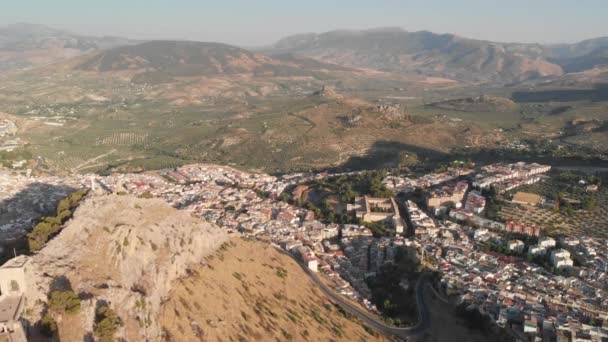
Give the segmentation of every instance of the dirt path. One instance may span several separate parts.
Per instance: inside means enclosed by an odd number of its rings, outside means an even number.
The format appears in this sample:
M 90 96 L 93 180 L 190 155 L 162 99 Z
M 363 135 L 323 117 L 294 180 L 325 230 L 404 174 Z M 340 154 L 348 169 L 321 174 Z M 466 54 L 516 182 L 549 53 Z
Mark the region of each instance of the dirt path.
M 103 154 L 87 160 L 80 164 L 70 170 L 70 172 L 75 173 L 76 173 L 88 166 L 92 163 L 96 162 L 98 160 L 108 156 L 116 152 L 118 150 L 114 149 L 113 149 L 107 153 Z

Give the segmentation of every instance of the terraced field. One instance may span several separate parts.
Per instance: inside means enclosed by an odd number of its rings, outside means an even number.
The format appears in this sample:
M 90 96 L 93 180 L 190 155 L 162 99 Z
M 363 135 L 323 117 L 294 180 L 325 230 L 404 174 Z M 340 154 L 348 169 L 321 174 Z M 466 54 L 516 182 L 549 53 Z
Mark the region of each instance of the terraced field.
M 117 132 L 105 137 L 98 137 L 96 140 L 95 145 L 103 145 L 126 146 L 141 146 L 145 145 L 148 135 L 147 133 L 121 132 Z

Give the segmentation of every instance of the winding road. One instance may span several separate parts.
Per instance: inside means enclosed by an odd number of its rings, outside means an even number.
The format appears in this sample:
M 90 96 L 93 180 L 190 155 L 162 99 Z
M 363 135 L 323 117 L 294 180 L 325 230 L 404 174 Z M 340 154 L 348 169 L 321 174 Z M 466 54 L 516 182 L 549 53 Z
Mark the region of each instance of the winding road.
M 370 327 L 386 335 L 405 340 L 407 337 L 417 335 L 425 331 L 429 325 L 429 317 L 428 308 L 425 303 L 423 294 L 424 286 L 428 286 L 429 274 L 423 273 L 418 280 L 416 284 L 416 299 L 419 317 L 418 322 L 415 326 L 404 328 L 400 328 L 389 326 L 379 320 L 371 314 L 350 302 L 333 290 L 323 282 L 319 278 L 316 274 L 289 253 L 277 246 L 273 245 L 280 252 L 293 258 L 309 277 L 322 291 L 326 295 L 341 306 L 344 310 L 355 316 Z

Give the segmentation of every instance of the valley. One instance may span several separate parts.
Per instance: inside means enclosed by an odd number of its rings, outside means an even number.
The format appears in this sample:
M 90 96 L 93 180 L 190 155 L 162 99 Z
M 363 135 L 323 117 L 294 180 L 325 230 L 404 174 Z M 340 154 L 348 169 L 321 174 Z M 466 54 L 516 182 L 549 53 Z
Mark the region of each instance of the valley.
M 502 43 L 423 31 L 382 28 L 291 35 L 263 47 L 243 47 L 215 42 L 170 39 L 148 40 L 82 35 L 38 25 L 16 24 L 0 28 L 0 262 L 1 287 L 0 306 L 13 316 L 0 319 L 0 342 L 7 332 L 26 330 L 34 340 L 137 341 L 243 340 L 318 341 L 381 341 L 406 338 L 416 341 L 519 341 L 581 335 L 607 336 L 606 289 L 608 194 L 605 184 L 608 165 L 608 39 L 600 38 L 567 44 Z

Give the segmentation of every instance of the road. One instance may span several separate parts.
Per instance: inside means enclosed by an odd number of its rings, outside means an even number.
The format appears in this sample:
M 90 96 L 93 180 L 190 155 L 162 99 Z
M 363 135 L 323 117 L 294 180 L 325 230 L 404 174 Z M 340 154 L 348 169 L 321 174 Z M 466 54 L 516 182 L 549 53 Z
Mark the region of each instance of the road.
M 340 305 L 344 310 L 355 316 L 370 327 L 386 335 L 405 340 L 410 336 L 417 335 L 425 331 L 429 325 L 429 318 L 428 307 L 425 305 L 423 292 L 425 284 L 428 287 L 428 279 L 429 275 L 425 273 L 421 275 L 416 284 L 416 300 L 419 313 L 418 323 L 414 326 L 405 328 L 398 328 L 387 325 L 365 310 L 360 308 L 347 300 L 324 283 L 319 278 L 316 274 L 307 267 L 301 263 L 290 254 L 279 247 L 275 246 L 280 252 L 293 258 L 315 284 L 317 284 L 324 294 Z

